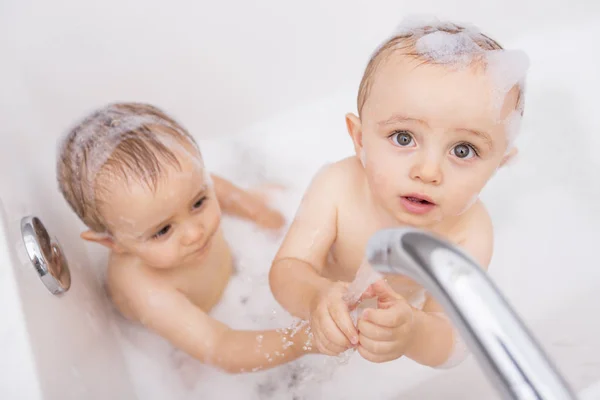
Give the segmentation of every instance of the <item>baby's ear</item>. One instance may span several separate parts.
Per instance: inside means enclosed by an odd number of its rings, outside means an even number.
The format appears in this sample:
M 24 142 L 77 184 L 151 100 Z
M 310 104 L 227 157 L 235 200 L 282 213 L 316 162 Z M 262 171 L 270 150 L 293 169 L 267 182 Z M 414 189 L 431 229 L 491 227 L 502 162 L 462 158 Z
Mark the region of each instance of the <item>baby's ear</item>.
M 105 233 L 100 233 L 89 230 L 81 233 L 80 237 L 85 240 L 98 243 L 112 250 L 114 250 L 115 245 L 114 241 L 111 236 Z
M 361 156 L 362 142 L 362 125 L 359 117 L 349 112 L 346 116 L 346 123 L 348 132 L 352 139 L 355 147 L 356 155 L 360 157 Z
M 500 164 L 500 168 L 508 164 L 513 160 L 515 159 L 518 153 L 518 149 L 515 147 L 513 147 L 504 155 Z

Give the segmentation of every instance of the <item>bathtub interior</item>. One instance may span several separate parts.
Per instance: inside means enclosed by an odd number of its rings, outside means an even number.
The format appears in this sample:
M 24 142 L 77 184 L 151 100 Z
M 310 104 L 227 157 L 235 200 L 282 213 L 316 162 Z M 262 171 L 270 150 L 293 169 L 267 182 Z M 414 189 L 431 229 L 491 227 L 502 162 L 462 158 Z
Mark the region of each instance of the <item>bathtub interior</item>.
M 7 158 L 15 156 L 18 161 L 2 168 L 18 168 L 18 172 L 2 175 L 1 205 L 2 239 L 3 275 L 2 285 L 15 292 L 13 297 L 7 296 L 2 306 L 14 314 L 14 318 L 1 318 L 0 332 L 7 332 L 2 338 L 2 348 L 8 349 L 8 354 L 1 359 L 2 370 L 7 372 L 0 385 L 3 398 L 53 399 L 64 398 L 110 398 L 117 394 L 123 398 L 134 398 L 123 357 L 115 335 L 111 332 L 110 307 L 100 279 L 91 268 L 91 258 L 78 236 L 81 229 L 56 192 L 55 179 L 49 169 L 47 175 L 34 168 L 36 158 L 54 148 L 55 144 L 44 140 L 36 142 L 12 140 L 10 146 L 13 150 L 2 155 Z M 39 216 L 51 235 L 58 240 L 67 258 L 72 278 L 72 286 L 64 297 L 53 296 L 42 283 L 29 260 L 21 238 L 21 218 L 29 215 Z M 24 338 L 27 342 L 21 347 L 14 347 Z M 25 369 L 16 367 L 25 363 Z M 31 392 L 24 398 L 24 392 Z
M 0 280 L 5 318 L 0 319 L 1 344 L 11 351 L 0 362 L 1 369 L 10 373 L 0 380 L 1 396 L 29 391 L 29 398 L 112 398 L 212 398 L 216 395 L 237 398 L 284 398 L 293 393 L 300 398 L 341 398 L 345 396 L 414 399 L 434 398 L 491 399 L 496 395 L 472 358 L 454 370 L 436 372 L 404 360 L 381 365 L 369 364 L 356 355 L 340 360 L 314 357 L 271 371 L 232 377 L 195 363 L 157 338 L 123 322 L 112 310 L 102 288 L 103 250 L 85 244 L 77 237 L 83 228 L 61 198 L 55 185 L 54 164 L 57 137 L 80 115 L 102 102 L 132 97 L 171 108 L 198 139 L 210 169 L 248 187 L 264 181 L 284 183 L 289 190 L 274 195 L 273 202 L 291 218 L 307 183 L 320 165 L 353 153 L 343 122 L 344 112 L 353 111 L 357 77 L 368 51 L 353 52 L 341 45 L 333 57 L 315 43 L 326 34 L 282 38 L 296 44 L 271 62 L 277 67 L 272 80 L 259 79 L 261 63 L 249 63 L 248 69 L 233 69 L 251 53 L 241 49 L 240 59 L 190 58 L 142 68 L 153 45 L 141 43 L 138 56 L 125 57 L 130 49 L 123 45 L 105 48 L 126 29 L 118 26 L 109 41 L 90 34 L 81 43 L 75 37 L 81 28 L 72 23 L 71 29 L 49 31 L 44 39 L 20 28 L 21 43 L 31 46 L 9 47 L 15 62 L 4 64 L 0 69 L 2 138 L 10 144 L 0 148 L 0 194 L 4 234 Z M 519 35 L 506 34 L 505 46 L 525 48 L 532 61 L 523 131 L 519 140 L 520 156 L 516 163 L 500 171 L 482 195 L 495 223 L 496 247 L 490 273 L 575 389 L 584 389 L 600 380 L 600 328 L 595 297 L 600 276 L 594 244 L 600 222 L 598 160 L 595 155 L 600 146 L 594 106 L 600 83 L 595 70 L 600 54 L 592 40 L 600 34 L 588 11 L 582 20 L 538 32 L 528 27 Z M 277 326 L 288 319 L 269 294 L 265 271 L 280 238 L 228 217 L 223 224 L 239 261 L 239 271 L 214 315 L 238 328 Z M 60 298 L 49 294 L 34 273 L 20 245 L 19 219 L 30 213 L 40 217 L 52 235 L 58 238 L 69 260 L 73 281 L 70 291 Z M 286 79 L 283 73 L 319 76 L 307 60 L 326 56 L 359 67 L 344 69 L 341 64 L 323 66 L 325 72 L 344 71 L 316 82 Z M 183 44 L 170 41 L 162 57 L 182 56 L 193 45 L 182 27 Z M 86 10 L 97 31 L 105 33 L 107 10 Z M 365 38 L 354 37 L 358 48 L 367 49 L 387 33 L 377 28 Z M 141 26 L 126 2 L 121 4 L 120 22 Z M 75 53 L 59 52 L 65 58 L 53 63 L 53 55 L 62 40 L 69 40 Z M 498 20 L 470 17 L 471 8 L 459 19 L 476 21 L 483 26 L 500 27 Z M 43 24 L 42 17 L 52 11 L 40 2 L 30 18 Z M 337 9 L 325 5 L 317 24 L 331 21 Z M 220 54 L 209 44 L 204 43 L 194 54 Z M 63 1 L 59 10 L 69 10 L 60 22 L 79 11 Z M 266 58 L 280 43 L 258 46 Z M 23 16 L 24 9 L 16 5 L 3 15 Z M 270 27 L 274 30 L 294 21 L 290 15 Z M 86 67 L 86 75 L 66 67 L 73 64 Z M 265 3 L 266 9 L 279 16 L 276 3 Z M 322 27 L 321 32 L 333 32 L 334 37 L 344 31 Z M 101 58 L 105 70 L 91 68 Z M 211 93 L 211 104 L 202 100 L 207 90 Z M 583 11 L 573 5 L 572 15 L 583 15 Z M 207 19 L 206 33 L 216 27 Z M 172 72 L 157 80 L 161 69 Z M 296 11 L 307 18 L 312 15 L 304 9 Z M 355 11 L 349 12 L 349 18 L 358 18 Z M 102 79 L 90 79 L 97 72 Z M 224 12 L 226 4 L 215 7 Z

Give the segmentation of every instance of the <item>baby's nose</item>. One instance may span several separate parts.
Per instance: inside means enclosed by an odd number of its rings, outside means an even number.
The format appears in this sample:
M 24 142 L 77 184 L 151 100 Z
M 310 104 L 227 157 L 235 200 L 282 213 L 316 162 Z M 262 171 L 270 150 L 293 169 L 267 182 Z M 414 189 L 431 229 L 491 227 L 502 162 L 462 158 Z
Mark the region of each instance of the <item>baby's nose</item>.
M 440 161 L 437 157 L 425 156 L 420 159 L 413 167 L 411 173 L 413 179 L 419 180 L 426 183 L 437 185 L 441 184 L 442 178 L 442 170 Z
M 185 246 L 188 246 L 202 240 L 204 235 L 204 229 L 202 225 L 196 224 L 190 224 L 186 229 L 186 231 L 182 241 Z

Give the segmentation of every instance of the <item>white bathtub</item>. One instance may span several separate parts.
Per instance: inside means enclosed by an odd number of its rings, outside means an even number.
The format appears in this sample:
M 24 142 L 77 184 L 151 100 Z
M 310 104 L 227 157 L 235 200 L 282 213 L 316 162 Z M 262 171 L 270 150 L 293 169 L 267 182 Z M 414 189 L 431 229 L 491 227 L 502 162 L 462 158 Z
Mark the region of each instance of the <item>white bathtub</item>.
M 600 287 L 600 261 L 596 251 L 600 233 L 599 121 L 596 106 L 600 83 L 598 76 L 600 3 L 532 2 L 515 9 L 517 1 L 504 1 L 483 12 L 475 2 L 421 2 L 418 9 L 403 1 L 382 1 L 367 7 L 361 2 L 330 2 L 306 1 L 292 7 L 273 0 L 254 3 L 239 1 L 158 4 L 154 2 L 108 0 L 92 4 L 70 1 L 29 3 L 5 0 L 0 8 L 0 252 L 0 399 L 135 399 L 137 392 L 134 383 L 144 379 L 133 372 L 115 329 L 115 317 L 102 288 L 102 254 L 77 238 L 83 228 L 56 190 L 54 164 L 57 138 L 78 118 L 93 107 L 118 99 L 152 102 L 171 112 L 199 138 L 210 167 L 244 184 L 257 180 L 260 174 L 292 184 L 294 192 L 284 207 L 291 214 L 303 188 L 319 165 L 351 153 L 351 143 L 344 132 L 343 113 L 354 109 L 354 96 L 366 57 L 407 12 L 431 12 L 476 23 L 504 44 L 524 48 L 532 59 L 520 161 L 497 175 L 483 194 L 496 226 L 496 247 L 490 273 L 571 384 L 589 399 L 600 398 L 600 308 L 597 294 Z M 453 371 L 433 371 L 403 362 L 381 366 L 352 360 L 347 367 L 341 366 L 320 394 L 335 399 L 335 384 L 347 398 L 458 399 L 494 399 L 496 395 L 472 358 Z M 72 287 L 63 297 L 53 296 L 45 289 L 25 255 L 20 236 L 20 219 L 27 215 L 37 215 L 60 242 L 71 266 Z M 395 393 L 388 383 L 402 380 Z M 371 396 L 361 393 L 368 385 Z

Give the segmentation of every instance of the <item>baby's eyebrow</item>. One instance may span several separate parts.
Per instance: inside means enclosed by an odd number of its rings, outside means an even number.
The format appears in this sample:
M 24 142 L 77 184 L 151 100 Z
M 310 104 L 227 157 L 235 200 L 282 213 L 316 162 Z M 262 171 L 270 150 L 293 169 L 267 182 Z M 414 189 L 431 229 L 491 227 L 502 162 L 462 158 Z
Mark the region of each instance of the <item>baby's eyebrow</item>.
M 486 145 L 491 149 L 493 146 L 493 142 L 490 136 L 485 132 L 477 130 L 464 128 L 458 129 L 460 131 L 466 132 L 476 136 L 480 138 L 485 141 Z
M 207 184 L 203 184 L 200 188 L 192 198 L 192 203 L 195 203 L 198 199 L 199 198 L 205 195 L 208 189 L 208 185 Z
M 171 218 L 172 217 L 170 217 L 166 219 L 146 230 L 137 238 L 141 239 L 154 234 L 160 229 L 161 229 L 167 225 Z
M 380 121 L 378 123 L 379 126 L 383 126 L 388 125 L 399 122 L 415 122 L 426 125 L 428 124 L 424 121 L 420 119 L 414 118 L 409 117 L 402 114 L 395 114 L 386 120 Z

